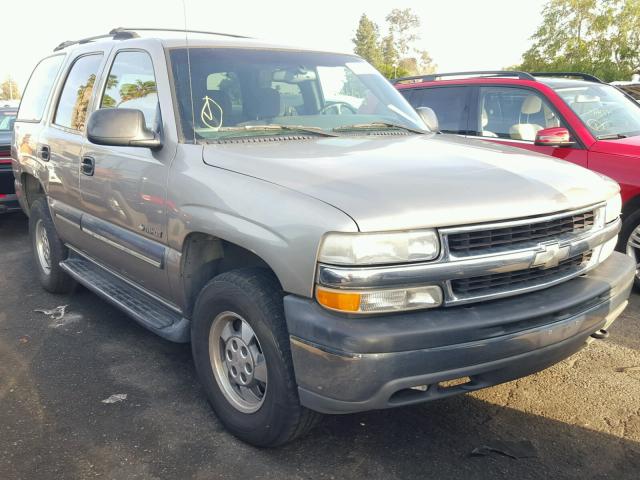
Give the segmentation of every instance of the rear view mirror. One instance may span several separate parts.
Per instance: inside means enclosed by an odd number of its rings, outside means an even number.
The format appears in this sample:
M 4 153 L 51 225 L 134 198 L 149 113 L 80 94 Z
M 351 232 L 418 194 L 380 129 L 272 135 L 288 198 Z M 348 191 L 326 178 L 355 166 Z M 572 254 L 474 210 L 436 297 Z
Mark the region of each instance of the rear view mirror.
M 421 118 L 431 131 L 435 132 L 439 132 L 439 124 L 437 116 L 433 109 L 426 107 L 419 107 L 415 109 Z
M 147 128 L 144 115 L 141 110 L 120 108 L 97 109 L 89 118 L 87 128 L 87 135 L 90 142 L 100 145 L 144 147 L 156 150 L 163 146 L 159 135 Z
M 554 127 L 543 129 L 537 132 L 535 139 L 535 145 L 540 146 L 563 147 L 573 146 L 575 143 L 571 138 L 570 132 L 565 127 Z

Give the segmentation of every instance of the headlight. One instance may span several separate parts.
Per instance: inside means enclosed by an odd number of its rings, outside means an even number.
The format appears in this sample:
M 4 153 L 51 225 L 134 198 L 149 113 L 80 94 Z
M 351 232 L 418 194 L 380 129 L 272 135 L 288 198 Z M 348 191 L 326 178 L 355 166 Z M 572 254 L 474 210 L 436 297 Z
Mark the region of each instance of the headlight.
M 439 242 L 435 230 L 416 230 L 414 231 L 379 233 L 331 233 L 326 235 L 321 244 L 319 255 L 319 262 L 338 265 L 369 265 L 426 261 L 435 259 L 439 253 Z
M 608 200 L 606 204 L 605 211 L 605 223 L 609 223 L 613 221 L 620 216 L 622 205 L 621 196 L 618 194 Z
M 331 289 L 319 286 L 316 289 L 316 298 L 319 304 L 329 309 L 346 313 L 364 314 L 369 313 L 395 312 L 438 307 L 443 303 L 442 289 L 438 286 L 430 286 L 376 290 L 364 290 L 360 291 Z

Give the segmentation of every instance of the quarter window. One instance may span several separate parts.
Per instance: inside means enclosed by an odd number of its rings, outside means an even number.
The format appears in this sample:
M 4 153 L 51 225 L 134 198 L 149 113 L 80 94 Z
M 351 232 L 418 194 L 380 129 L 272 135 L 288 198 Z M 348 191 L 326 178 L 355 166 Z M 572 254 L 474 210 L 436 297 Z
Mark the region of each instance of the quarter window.
M 102 60 L 101 53 L 79 57 L 72 66 L 67 77 L 61 94 L 58 103 L 54 119 L 55 124 L 78 131 L 84 131 L 86 123 L 88 111 L 99 67 Z
M 545 99 L 536 92 L 527 89 L 508 87 L 481 87 L 479 97 L 477 128 L 480 136 L 509 139 L 533 142 L 538 131 L 547 128 L 565 126 Z
M 18 121 L 24 121 L 39 122 L 42 118 L 51 90 L 61 66 L 64 57 L 62 54 L 44 59 L 37 65 L 32 74 L 21 101 L 18 116 Z
M 158 103 L 157 86 L 151 57 L 146 52 L 136 51 L 124 51 L 118 53 L 113 62 L 107 81 L 104 93 L 101 100 L 100 108 L 124 108 L 137 109 L 143 112 L 148 129 L 156 130 L 158 118 Z

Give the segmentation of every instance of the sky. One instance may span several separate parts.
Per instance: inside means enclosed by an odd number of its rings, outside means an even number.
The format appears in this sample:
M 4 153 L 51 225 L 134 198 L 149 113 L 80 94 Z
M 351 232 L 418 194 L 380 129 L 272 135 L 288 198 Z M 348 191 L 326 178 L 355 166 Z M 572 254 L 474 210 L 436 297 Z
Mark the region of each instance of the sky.
M 189 29 L 236 33 L 279 43 L 342 52 L 353 52 L 352 40 L 360 17 L 364 12 L 384 30 L 385 15 L 393 8 L 412 8 L 421 19 L 420 40 L 415 46 L 429 51 L 440 71 L 490 70 L 503 68 L 518 63 L 541 19 L 541 9 L 546 0 L 396 0 L 392 2 L 355 0 L 275 1 L 253 0 L 220 1 L 216 0 L 186 0 L 186 22 Z M 115 26 L 184 28 L 183 0 L 110 0 L 106 2 L 93 0 L 5 0 L 2 10 L 3 23 L 0 47 L 0 81 L 10 74 L 22 90 L 35 64 L 62 41 L 106 33 Z

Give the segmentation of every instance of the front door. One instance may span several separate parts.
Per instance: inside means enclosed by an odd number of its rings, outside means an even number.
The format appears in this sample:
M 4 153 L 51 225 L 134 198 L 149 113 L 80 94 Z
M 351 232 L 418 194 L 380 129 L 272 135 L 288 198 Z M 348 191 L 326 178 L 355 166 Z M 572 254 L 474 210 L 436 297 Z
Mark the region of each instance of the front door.
M 81 157 L 80 187 L 83 210 L 83 232 L 94 238 L 94 247 L 90 253 L 106 266 L 165 298 L 171 298 L 165 264 L 167 214 L 165 205 L 167 178 L 174 149 L 164 148 L 156 152 L 146 148 L 101 146 L 85 141 Z M 144 114 L 148 128 L 158 131 L 161 127 L 161 112 L 158 100 L 158 86 L 151 56 L 147 51 L 127 49 L 114 52 L 98 97 L 97 108 L 128 108 L 141 110 Z
M 520 87 L 502 86 L 482 86 L 477 89 L 477 98 L 473 110 L 475 136 L 483 139 L 549 155 L 586 167 L 588 163 L 588 157 L 587 150 L 577 143 L 575 147 L 564 147 L 560 148 L 534 145 L 536 135 L 539 130 L 554 127 L 563 127 L 568 128 L 567 124 L 546 99 L 535 90 Z

